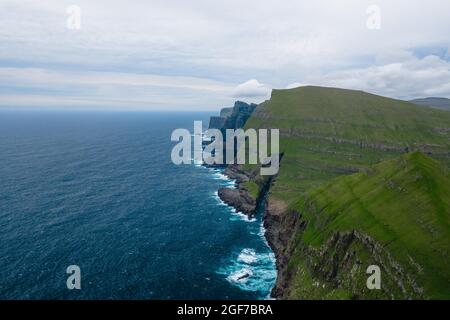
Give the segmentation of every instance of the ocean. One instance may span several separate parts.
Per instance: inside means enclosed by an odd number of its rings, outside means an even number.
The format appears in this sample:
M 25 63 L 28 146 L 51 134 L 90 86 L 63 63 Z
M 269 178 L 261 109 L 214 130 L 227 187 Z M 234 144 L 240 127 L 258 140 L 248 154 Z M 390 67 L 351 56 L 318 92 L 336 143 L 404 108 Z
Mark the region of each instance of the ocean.
M 234 182 L 225 177 L 221 171 L 197 165 L 174 165 L 169 157 L 174 143 L 169 140 L 172 130 L 185 127 L 193 132 L 193 120 L 202 120 L 204 124 L 208 123 L 210 114 L 199 113 L 41 111 L 2 111 L 0 113 L 0 299 L 263 299 L 268 297 L 276 276 L 274 256 L 265 240 L 260 214 L 251 221 L 220 201 L 216 191 L 223 186 L 234 187 Z M 81 290 L 69 290 L 66 285 L 67 276 L 66 269 L 69 265 L 78 265 L 81 271 Z

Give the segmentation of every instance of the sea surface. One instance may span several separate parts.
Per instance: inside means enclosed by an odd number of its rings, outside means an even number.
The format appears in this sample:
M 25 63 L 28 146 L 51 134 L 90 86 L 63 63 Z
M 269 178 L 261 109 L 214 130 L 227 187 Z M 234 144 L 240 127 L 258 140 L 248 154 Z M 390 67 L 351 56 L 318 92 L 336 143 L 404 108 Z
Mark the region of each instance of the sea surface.
M 173 165 L 170 158 L 171 150 L 175 143 L 170 140 L 171 132 L 177 128 L 193 129 L 193 120 L 202 120 L 207 125 L 210 114 L 200 113 L 9 111 L 3 110 L 0 114 L 0 299 L 263 299 L 268 297 L 276 277 L 274 256 L 265 240 L 260 215 L 252 221 L 221 202 L 217 195 L 218 188 L 225 186 L 234 187 L 234 182 L 226 178 L 221 172 L 196 165 Z M 69 265 L 78 265 L 81 270 L 81 290 L 69 290 L 66 285 L 67 275 L 66 270 Z

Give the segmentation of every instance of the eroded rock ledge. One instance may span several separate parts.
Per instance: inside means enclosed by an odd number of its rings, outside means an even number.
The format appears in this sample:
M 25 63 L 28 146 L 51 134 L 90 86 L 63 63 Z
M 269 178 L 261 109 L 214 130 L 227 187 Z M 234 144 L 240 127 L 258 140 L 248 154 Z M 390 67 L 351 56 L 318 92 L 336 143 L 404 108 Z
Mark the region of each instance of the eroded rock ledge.
M 313 278 L 317 287 L 328 288 L 329 292 L 338 289 L 346 289 L 353 293 L 351 299 L 363 299 L 367 294 L 367 289 L 364 281 L 356 281 L 361 274 L 365 275 L 366 266 L 361 263 L 361 249 L 370 254 L 372 263 L 381 267 L 383 271 L 383 283 L 397 289 L 390 291 L 384 291 L 380 293 L 380 298 L 387 299 L 423 299 L 423 290 L 416 281 L 416 277 L 421 271 L 412 260 L 409 271 L 401 266 L 399 262 L 394 259 L 386 248 L 369 236 L 357 230 L 333 233 L 323 246 L 316 248 L 307 245 L 301 241 L 296 241 L 296 237 L 303 234 L 307 226 L 307 222 L 299 212 L 290 211 L 280 203 L 269 201 L 265 211 L 264 224 L 267 239 L 276 256 L 277 266 L 277 280 L 271 294 L 276 299 L 292 299 L 292 290 L 296 291 L 295 298 L 308 299 L 322 299 L 327 297 L 312 295 L 311 288 L 298 287 L 293 280 L 297 272 L 308 272 Z M 288 264 L 295 253 L 303 259 L 303 266 L 294 268 Z M 416 267 L 416 272 L 410 271 Z
M 233 207 L 238 211 L 251 217 L 255 215 L 255 213 L 257 206 L 257 199 L 251 196 L 248 191 L 243 184 L 251 179 L 254 175 L 252 171 L 245 170 L 244 168 L 238 165 L 230 165 L 225 169 L 224 174 L 231 179 L 236 180 L 236 188 L 220 188 L 218 191 L 218 195 L 221 200 L 227 204 Z
M 256 208 L 256 199 L 250 196 L 247 190 L 239 188 L 235 189 L 226 188 L 222 188 L 218 190 L 218 195 L 222 201 L 229 205 L 233 207 L 238 211 L 248 215 L 249 216 L 253 216 Z

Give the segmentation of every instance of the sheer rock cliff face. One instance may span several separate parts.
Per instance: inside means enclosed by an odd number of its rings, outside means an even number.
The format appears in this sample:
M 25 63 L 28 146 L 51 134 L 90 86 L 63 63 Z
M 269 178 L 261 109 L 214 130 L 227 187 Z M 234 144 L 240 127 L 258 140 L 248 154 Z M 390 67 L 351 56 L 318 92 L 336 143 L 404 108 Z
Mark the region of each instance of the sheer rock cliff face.
M 293 212 L 282 202 L 270 197 L 270 188 L 276 177 L 259 177 L 259 167 L 247 168 L 241 165 L 227 165 L 224 174 L 230 178 L 236 180 L 236 188 L 222 188 L 218 190 L 218 195 L 222 201 L 250 217 L 256 214 L 264 204 L 263 219 L 266 232 L 265 237 L 276 256 L 277 274 L 277 280 L 271 294 L 273 298 L 282 299 L 300 298 L 305 299 L 344 298 L 361 299 L 369 295 L 365 280 L 355 281 L 356 277 L 365 273 L 360 255 L 368 253 L 373 257 L 373 264 L 379 265 L 383 270 L 383 282 L 397 288 L 397 291 L 383 294 L 375 298 L 395 299 L 421 298 L 422 289 L 415 283 L 413 275 L 406 273 L 381 245 L 369 237 L 355 230 L 348 232 L 337 232 L 322 246 L 317 248 L 306 244 L 301 240 L 308 223 L 299 212 Z M 226 117 L 211 117 L 210 128 L 225 129 L 236 129 L 244 126 L 255 107 L 237 102 L 232 110 L 225 110 Z M 295 283 L 295 279 L 299 277 L 299 273 L 307 273 L 313 283 L 308 287 L 301 283 Z M 256 198 L 250 194 L 245 185 L 249 181 L 255 182 L 259 188 L 259 192 Z M 330 296 L 333 292 L 348 291 L 352 296 Z M 302 264 L 292 263 L 294 257 L 299 257 L 303 260 Z
M 237 210 L 249 216 L 253 216 L 257 207 L 257 199 L 251 196 L 243 184 L 256 176 L 254 172 L 244 169 L 243 166 L 237 165 L 228 165 L 226 167 L 225 174 L 231 179 L 236 180 L 237 185 L 235 189 L 227 188 L 222 188 L 217 192 L 220 199 Z M 211 129 L 217 129 L 222 130 L 225 135 L 225 129 L 236 129 L 243 128 L 246 122 L 256 108 L 256 104 L 249 104 L 240 101 L 236 101 L 233 108 L 225 108 L 221 110 L 220 115 L 211 117 L 209 127 Z M 224 151 L 224 158 L 225 156 L 225 149 Z
M 293 234 L 297 219 L 288 218 L 289 221 L 285 221 L 287 216 L 282 216 L 286 208 L 282 205 L 267 200 L 270 187 L 273 182 L 273 177 L 268 179 L 264 179 L 258 175 L 259 168 L 248 169 L 241 165 L 234 164 L 226 166 L 224 174 L 230 178 L 236 180 L 236 188 L 222 188 L 218 190 L 218 196 L 224 202 L 250 217 L 256 214 L 259 208 L 266 204 L 264 212 L 264 226 L 266 229 L 266 237 L 269 244 L 276 254 L 277 260 L 278 279 L 272 293 L 273 297 L 283 298 L 287 289 L 287 284 L 290 277 L 286 273 L 286 268 L 290 255 L 287 251 L 288 243 Z M 220 116 L 212 116 L 210 120 L 209 128 L 221 130 L 243 128 L 246 122 L 254 110 L 256 105 L 249 105 L 238 101 L 233 108 L 222 109 Z M 252 197 L 244 184 L 249 181 L 256 181 L 259 187 L 259 194 L 257 198 Z
M 271 295 L 276 298 L 285 298 L 288 293 L 288 284 L 293 274 L 289 274 L 287 267 L 289 260 L 292 254 L 292 249 L 288 245 L 296 229 L 304 228 L 299 219 L 299 215 L 289 215 L 285 214 L 286 208 L 283 204 L 275 202 L 269 198 L 267 201 L 266 209 L 264 215 L 264 227 L 266 231 L 265 236 L 276 257 L 277 272 L 277 280 L 275 286 L 272 290 Z
M 225 124 L 226 128 L 233 129 L 243 128 L 247 120 L 248 120 L 255 109 L 257 105 L 255 104 L 248 104 L 244 102 L 238 101 L 237 101 L 234 106 L 231 115 L 227 117 L 227 120 Z
M 408 167 L 403 156 L 416 150 L 447 163 L 448 146 L 442 139 L 449 131 L 448 118 L 442 111 L 422 109 L 400 101 L 349 90 L 312 87 L 272 93 L 272 99 L 256 107 L 238 102 L 232 109 L 223 110 L 219 119 L 212 119 L 211 126 L 221 130 L 248 127 L 262 128 L 279 127 L 285 156 L 280 163 L 280 176 L 270 178 L 260 176 L 258 166 L 227 165 L 224 173 L 236 181 L 236 189 L 220 189 L 218 195 L 225 202 L 247 215 L 262 214 L 266 238 L 276 256 L 277 279 L 271 295 L 278 299 L 422 299 L 448 297 L 447 275 L 448 247 L 447 235 L 448 225 L 439 224 L 441 217 L 448 217 L 448 206 L 434 206 L 438 192 L 441 204 L 448 205 L 447 179 L 439 177 L 447 171 L 421 158 L 411 158 Z M 381 290 L 368 288 L 368 266 L 379 266 L 381 275 Z M 385 124 L 393 119 L 400 124 L 394 128 L 403 134 L 396 139 L 390 135 L 392 128 Z M 358 113 L 361 117 L 346 119 L 340 115 Z M 397 169 L 388 164 L 399 156 Z M 427 125 L 423 126 L 417 114 L 422 115 Z M 378 172 L 372 168 L 377 162 L 380 166 Z M 364 204 L 374 204 L 369 212 Z M 414 229 L 414 237 L 404 239 Z M 325 182 L 340 179 L 329 186 Z M 415 206 L 415 198 L 421 205 Z M 392 204 L 386 201 L 395 198 Z M 428 181 L 434 181 L 432 188 Z
M 226 120 L 226 118 L 221 116 L 212 116 L 210 117 L 209 128 L 212 129 L 221 129 L 224 127 Z
M 220 112 L 220 116 L 226 118 L 230 116 L 233 112 L 234 107 L 231 107 L 227 108 L 222 108 Z
M 257 104 L 249 104 L 240 101 L 236 101 L 233 108 L 223 108 L 220 113 L 220 116 L 215 116 L 211 117 L 209 127 L 211 129 L 220 129 L 222 130 L 243 128 L 246 122 L 256 108 Z
M 421 270 L 412 271 L 402 267 L 400 263 L 393 258 L 387 249 L 369 236 L 357 230 L 345 232 L 336 232 L 320 247 L 310 246 L 301 240 L 307 226 L 307 222 L 300 213 L 290 211 L 281 204 L 269 200 L 264 217 L 264 225 L 268 242 L 275 253 L 277 262 L 277 280 L 271 294 L 276 299 L 327 299 L 368 299 L 423 299 L 423 289 L 417 284 L 415 277 Z M 362 262 L 367 255 L 371 257 L 371 264 L 379 266 L 383 275 L 381 285 L 392 290 L 369 290 L 366 285 L 366 279 L 369 275 L 366 271 L 367 263 Z M 297 283 L 294 279 L 302 279 L 302 283 Z M 299 256 L 302 262 L 294 262 Z M 339 295 L 344 291 L 345 295 Z M 310 284 L 308 280 L 313 280 Z

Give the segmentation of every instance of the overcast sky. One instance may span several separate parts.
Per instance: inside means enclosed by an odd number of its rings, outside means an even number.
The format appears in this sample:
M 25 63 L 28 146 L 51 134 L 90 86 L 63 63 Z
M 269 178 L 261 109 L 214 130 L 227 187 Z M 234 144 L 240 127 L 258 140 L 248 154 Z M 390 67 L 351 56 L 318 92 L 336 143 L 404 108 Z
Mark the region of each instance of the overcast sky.
M 290 1 L 200 0 L 159 1 L 155 0 L 0 0 L 0 107 L 32 107 L 149 110 L 214 110 L 231 105 L 235 99 L 256 102 L 269 98 L 271 88 L 287 88 L 308 84 L 358 89 L 402 99 L 430 96 L 450 97 L 450 0 L 371 0 L 294 0 Z M 81 9 L 79 30 L 75 11 L 67 11 L 71 4 Z

